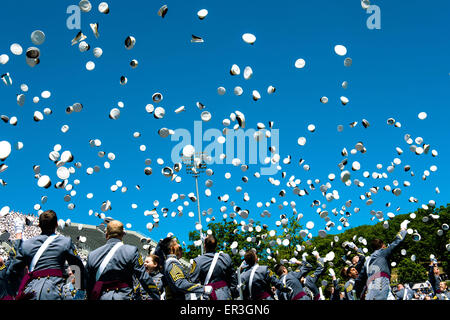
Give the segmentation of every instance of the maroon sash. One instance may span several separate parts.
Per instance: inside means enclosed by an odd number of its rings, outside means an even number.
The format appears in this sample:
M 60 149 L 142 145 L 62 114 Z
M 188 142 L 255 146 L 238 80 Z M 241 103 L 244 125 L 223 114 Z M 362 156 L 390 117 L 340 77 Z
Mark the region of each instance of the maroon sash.
M 296 296 L 294 296 L 292 300 L 299 300 L 303 297 L 307 295 L 306 294 L 304 291 L 299 292 Z
M 0 298 L 0 301 L 7 301 L 14 300 L 14 297 L 8 295 L 2 298 Z
M 269 297 L 271 297 L 271 295 L 267 292 L 263 292 L 261 293 L 256 296 L 256 300 L 263 300 Z
M 227 286 L 227 283 L 224 281 L 218 281 L 218 282 L 207 284 L 213 288 L 213 289 L 210 296 L 211 300 L 217 300 L 217 297 L 215 291 L 216 290 Z
M 89 300 L 99 300 L 100 297 L 102 293 L 106 290 L 113 290 L 125 288 L 130 287 L 130 285 L 124 282 L 118 281 L 119 280 L 115 280 L 113 281 L 97 281 L 94 286 L 92 290 L 90 295 Z
M 27 300 L 31 299 L 36 294 L 32 293 L 25 294 L 24 292 L 26 287 L 32 280 L 40 278 L 49 277 L 58 277 L 62 278 L 63 276 L 62 271 L 59 269 L 45 269 L 43 270 L 39 270 L 27 273 L 23 278 L 20 285 L 18 292 L 18 295 L 16 296 L 16 300 Z
M 378 272 L 373 275 L 367 280 L 366 285 L 369 286 L 369 284 L 373 281 L 378 278 L 383 277 L 390 279 L 391 278 L 389 274 L 382 272 Z

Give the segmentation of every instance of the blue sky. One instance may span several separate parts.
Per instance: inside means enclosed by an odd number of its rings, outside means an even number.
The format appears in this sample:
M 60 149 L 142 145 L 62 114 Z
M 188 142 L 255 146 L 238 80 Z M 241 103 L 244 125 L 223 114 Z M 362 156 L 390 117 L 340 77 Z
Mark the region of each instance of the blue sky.
M 291 208 L 278 209 L 278 203 L 296 201 L 297 211 L 305 214 L 301 222 L 315 221 L 314 236 L 325 224 L 310 205 L 315 198 L 326 204 L 325 198 L 317 190 L 330 173 L 341 174 L 337 165 L 343 158 L 339 152 L 345 147 L 349 151 L 361 140 L 367 148 L 366 154 L 349 155 L 349 170 L 353 161 L 360 161 L 362 169 L 351 175 L 365 183 L 365 188 L 347 187 L 337 178 L 331 185 L 339 191 L 340 199 L 327 204 L 327 210 L 338 209 L 349 199 L 362 210 L 350 218 L 350 227 L 370 223 L 370 210 L 406 213 L 433 199 L 439 205 L 446 205 L 449 198 L 449 171 L 445 164 L 450 162 L 448 119 L 450 115 L 448 93 L 450 84 L 449 43 L 446 37 L 450 15 L 450 5 L 447 1 L 394 3 L 386 1 L 371 1 L 381 9 L 381 30 L 371 30 L 366 27 L 367 14 L 358 1 L 230 1 L 223 2 L 200 1 L 130 2 L 110 1 L 110 12 L 107 16 L 97 11 L 98 1 L 92 1 L 93 11 L 81 14 L 81 27 L 92 49 L 84 53 L 70 43 L 78 31 L 66 28 L 67 7 L 78 2 L 60 1 L 45 4 L 29 1 L 9 1 L 2 3 L 0 54 L 9 54 L 10 62 L 0 66 L 0 73 L 10 72 L 13 86 L 0 85 L 0 114 L 18 117 L 18 126 L 0 123 L 0 140 L 25 143 L 21 151 L 14 149 L 5 163 L 10 167 L 0 175 L 9 185 L 0 188 L 0 208 L 7 205 L 18 212 L 37 213 L 33 208 L 45 194 L 49 199 L 42 209 L 54 209 L 60 218 L 88 224 L 98 224 L 101 220 L 87 214 L 90 209 L 99 212 L 102 201 L 112 201 L 112 211 L 106 213 L 157 240 L 171 231 L 185 242 L 197 219 L 196 205 L 190 202 L 182 217 L 169 217 L 183 201 L 170 202 L 172 193 L 187 194 L 195 191 L 193 179 L 181 171 L 182 183 L 171 182 L 160 174 L 162 167 L 155 162 L 159 157 L 172 167 L 170 152 L 177 142 L 158 137 L 158 129 L 165 127 L 172 129 L 184 128 L 193 133 L 194 121 L 200 120 L 200 112 L 194 103 L 201 101 L 212 115 L 212 121 L 203 124 L 204 131 L 210 128 L 223 129 L 222 120 L 238 109 L 245 114 L 247 127 L 255 128 L 258 122 L 274 121 L 280 135 L 279 151 L 282 158 L 292 155 L 291 165 L 281 165 L 288 178 L 293 174 L 302 181 L 299 187 L 308 188 L 306 180 L 321 179 L 315 193 L 301 198 L 293 194 L 279 172 L 274 178 L 282 181 L 279 187 L 272 186 L 263 175 L 259 180 L 252 176 L 261 166 L 251 165 L 246 173 L 231 165 L 215 165 L 211 198 L 201 193 L 202 210 L 213 209 L 212 217 L 221 218 L 219 196 L 228 193 L 238 206 L 250 210 L 250 217 L 274 227 L 281 213 L 291 214 Z M 47 157 L 55 144 L 62 144 L 62 150 L 70 150 L 83 167 L 70 177 L 69 183 L 78 178 L 81 182 L 72 201 L 77 207 L 69 211 L 63 197 L 70 192 L 53 188 L 45 190 L 38 187 L 32 168 L 36 164 L 57 183 L 56 167 Z M 24 54 L 15 57 L 9 50 L 11 43 L 19 43 L 25 49 L 31 46 L 30 33 L 37 29 L 44 31 L 47 39 L 41 47 L 41 63 L 33 69 L 26 64 Z M 405 134 L 421 138 L 439 153 L 438 157 L 412 154 L 404 140 Z M 153 209 L 153 200 L 170 209 L 168 218 L 161 217 L 160 226 L 149 233 L 145 225 L 152 220 L 142 212 Z M 166 109 L 166 116 L 159 121 L 144 111 L 154 92 L 161 92 L 165 99 L 159 104 Z M 383 173 L 396 156 L 403 161 L 387 179 L 362 178 L 363 171 Z M 229 69 L 234 64 L 253 67 L 254 75 L 250 80 L 230 76 Z M 385 185 L 392 185 L 393 180 L 412 182 L 399 197 L 382 190 Z M 334 54 L 334 45 L 345 45 L 354 64 L 344 68 L 344 57 Z M 359 197 L 374 185 L 382 189 L 373 197 L 374 203 L 368 207 Z M 54 113 L 38 123 L 33 121 L 33 112 L 50 106 Z M 25 106 L 19 107 L 15 101 L 23 82 L 29 86 Z M 113 152 L 116 156 L 109 170 L 102 167 L 106 158 L 97 157 L 98 151 Z M 120 101 L 125 102 L 119 120 L 108 119 L 109 112 Z M 77 102 L 85 106 L 81 113 L 65 114 L 65 108 Z M 129 188 L 126 193 L 109 191 L 117 179 Z M 124 41 L 129 34 L 136 38 L 136 46 L 131 50 L 125 50 Z M 257 36 L 254 46 L 243 42 L 241 35 L 248 32 Z M 49 89 L 51 97 L 34 104 L 31 99 Z M 273 196 L 278 201 L 268 208 L 256 208 L 257 201 L 268 202 Z M 146 158 L 152 159 L 152 176 L 143 175 Z M 164 20 L 157 15 L 158 8 L 167 3 L 169 10 Z M 96 39 L 88 26 L 98 21 L 100 37 Z M 386 125 L 386 120 L 391 117 L 402 123 L 401 129 Z M 204 20 L 198 20 L 196 12 L 204 7 L 210 12 Z M 422 174 L 433 165 L 439 169 L 423 181 Z M 296 69 L 293 63 L 300 58 L 306 59 L 306 68 Z M 100 139 L 103 143 L 98 149 L 89 146 L 89 139 Z M 205 43 L 190 43 L 191 34 L 204 37 Z M 233 95 L 233 87 L 241 85 L 245 93 L 240 97 Z M 263 97 L 258 101 L 252 101 L 251 90 L 258 90 Z M 101 166 L 100 172 L 87 176 L 86 168 Z M 301 157 L 312 169 L 307 172 L 297 164 Z M 104 55 L 97 60 L 91 51 L 100 46 Z M 85 63 L 93 60 L 97 68 L 87 72 Z M 263 209 L 272 212 L 272 218 L 259 218 Z M 216 89 L 222 85 L 228 90 L 224 96 L 219 96 Z M 402 170 L 405 164 L 411 165 L 414 177 Z M 308 138 L 303 148 L 296 143 L 300 136 Z M 140 61 L 137 69 L 131 69 L 129 63 L 133 59 Z M 266 91 L 269 85 L 276 86 L 276 92 L 269 96 Z M 345 107 L 340 104 L 340 95 L 351 100 Z M 122 74 L 129 79 L 125 87 L 119 84 Z M 174 109 L 186 105 L 186 112 L 175 114 Z M 314 133 L 307 132 L 308 123 L 317 126 Z M 362 128 L 361 119 L 370 121 L 370 128 Z M 396 145 L 404 150 L 402 157 L 395 154 Z M 282 188 L 288 192 L 286 198 L 277 197 Z M 425 120 L 418 120 L 419 111 L 429 115 Z M 319 100 L 323 95 L 329 98 L 328 104 L 321 104 Z M 419 204 L 407 202 L 410 196 L 418 198 Z M 71 129 L 63 134 L 60 129 L 66 123 Z M 249 193 L 250 201 L 243 202 L 243 192 Z M 200 177 L 200 186 L 203 191 L 206 177 Z M 340 84 L 345 80 L 350 83 L 345 91 Z M 132 138 L 135 131 L 142 132 L 139 139 Z M 243 174 L 249 177 L 248 184 L 241 181 Z M 344 125 L 344 132 L 336 132 L 339 124 Z M 226 172 L 231 172 L 231 180 L 223 179 Z M 138 150 L 141 144 L 148 146 L 145 152 Z M 348 127 L 352 121 L 359 121 L 355 128 Z M 86 199 L 86 193 L 94 193 L 93 199 Z M 195 218 L 188 217 L 189 210 L 195 212 Z M 242 186 L 242 193 L 235 192 L 236 186 Z M 383 165 L 382 171 L 375 168 L 378 163 Z M 339 226 L 338 216 L 331 219 Z

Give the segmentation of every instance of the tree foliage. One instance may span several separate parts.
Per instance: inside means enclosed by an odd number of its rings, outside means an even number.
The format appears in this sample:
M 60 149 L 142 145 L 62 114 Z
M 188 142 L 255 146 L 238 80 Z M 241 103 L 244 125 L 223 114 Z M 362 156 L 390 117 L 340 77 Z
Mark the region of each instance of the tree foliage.
M 274 229 L 277 233 L 271 237 L 268 227 L 257 222 L 243 226 L 236 221 L 230 218 L 217 222 L 210 223 L 208 227 L 218 240 L 219 250 L 230 254 L 236 267 L 241 264 L 243 252 L 251 248 L 256 248 L 261 263 L 272 267 L 284 259 L 285 263 L 294 257 L 300 260 L 304 251 L 310 253 L 314 248 L 323 257 L 332 250 L 336 256 L 332 262 L 327 262 L 328 267 L 333 267 L 337 274 L 345 264 L 345 260 L 350 259 L 354 252 L 342 247 L 342 242 L 351 241 L 367 251 L 367 255 L 371 254 L 370 242 L 376 238 L 383 240 L 387 245 L 393 241 L 400 228 L 400 224 L 407 218 L 410 222 L 408 229 L 416 230 L 421 236 L 421 241 L 414 241 L 411 235 L 407 235 L 405 239 L 392 254 L 391 261 L 396 263 L 400 281 L 424 279 L 423 270 L 429 265 L 431 253 L 436 257 L 446 274 L 449 270 L 450 252 L 446 248 L 446 244 L 450 244 L 450 232 L 445 230 L 443 235 L 439 236 L 437 232 L 444 224 L 450 224 L 450 205 L 435 208 L 430 207 L 427 211 L 421 208 L 414 213 L 416 218 L 412 218 L 410 214 L 402 214 L 388 220 L 389 228 L 383 228 L 383 221 L 373 225 L 364 225 L 349 229 L 338 235 L 328 235 L 322 238 L 315 237 L 306 241 L 300 235 L 302 225 L 295 214 L 289 217 L 287 224 Z M 194 258 L 200 254 L 200 248 L 192 244 L 185 248 L 187 259 Z M 191 232 L 188 238 L 192 241 L 199 240 L 199 232 Z M 238 241 L 238 250 L 231 250 L 230 246 L 234 241 Z M 288 238 L 290 243 L 286 246 L 281 241 Z M 406 254 L 402 256 L 402 249 L 406 249 Z M 411 255 L 415 255 L 415 263 L 411 259 Z M 411 276 L 407 276 L 407 270 L 411 270 Z M 256 229 L 257 225 L 261 227 L 260 233 Z M 426 222 L 422 219 L 429 218 Z

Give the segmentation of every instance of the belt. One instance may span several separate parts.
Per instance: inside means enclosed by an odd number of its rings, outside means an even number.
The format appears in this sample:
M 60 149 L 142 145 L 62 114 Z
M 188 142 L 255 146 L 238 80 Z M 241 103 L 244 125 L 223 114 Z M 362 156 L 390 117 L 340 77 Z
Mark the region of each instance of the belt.
M 207 284 L 213 288 L 213 289 L 210 296 L 211 300 L 217 300 L 217 296 L 216 295 L 215 290 L 217 290 L 224 287 L 227 287 L 227 283 L 224 281 L 220 281 L 216 282 Z
M 21 283 L 18 291 L 18 295 L 16 296 L 16 300 L 27 300 L 31 299 L 35 294 L 34 293 L 30 294 L 31 293 L 25 294 L 24 291 L 25 289 L 28 284 L 33 280 L 46 277 L 58 277 L 62 278 L 63 276 L 62 271 L 59 269 L 45 269 L 43 270 L 39 270 L 31 272 L 30 272 L 24 276 Z
M 307 295 L 306 294 L 304 291 L 299 292 L 297 295 L 294 296 L 292 300 L 299 300 L 303 297 Z
M 127 283 L 116 280 L 112 281 L 97 281 L 94 286 L 92 290 L 90 295 L 89 300 L 98 300 L 100 297 L 102 292 L 106 290 L 113 290 L 125 288 L 129 287 L 131 286 Z

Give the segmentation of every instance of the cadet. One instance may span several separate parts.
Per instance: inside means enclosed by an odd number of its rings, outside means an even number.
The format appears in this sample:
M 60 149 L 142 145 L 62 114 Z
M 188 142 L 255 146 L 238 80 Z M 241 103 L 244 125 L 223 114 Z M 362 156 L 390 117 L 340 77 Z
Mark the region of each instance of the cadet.
M 21 274 L 19 278 L 15 279 L 10 278 L 9 280 L 7 277 L 7 272 L 9 267 L 11 263 L 15 258 L 17 252 L 20 248 L 22 241 L 22 234 L 24 226 L 22 221 L 19 219 L 15 219 L 15 239 L 13 242 L 13 246 L 9 250 L 9 259 L 5 260 L 1 255 L 0 258 L 0 300 L 13 300 L 20 283 L 20 279 L 22 278 L 23 274 Z
M 391 300 L 395 299 L 392 294 L 390 286 L 390 280 L 391 274 L 389 258 L 395 248 L 403 241 L 406 234 L 407 234 L 406 230 L 408 222 L 410 221 L 406 220 L 402 222 L 400 231 L 396 236 L 395 240 L 387 248 L 381 239 L 374 239 L 371 244 L 373 249 L 375 250 L 369 258 L 367 258 L 361 273 L 368 278 L 367 283 L 367 289 L 366 300 Z
M 301 271 L 288 272 L 287 268 L 280 264 L 275 267 L 275 271 L 283 285 L 292 288 L 292 292 L 283 292 L 279 291 L 277 294 L 280 300 L 311 300 L 305 291 L 300 281 L 300 280 L 303 275 Z
M 147 256 L 144 262 L 144 266 L 145 266 L 147 271 L 150 274 L 158 288 L 161 294 L 164 292 L 163 274 L 161 273 L 162 269 L 160 262 L 160 258 L 157 255 L 153 254 L 149 254 L 151 255 Z
M 435 296 L 440 293 L 440 284 L 442 280 L 440 276 L 440 271 L 438 267 L 437 261 L 433 258 L 430 263 L 429 268 L 428 279 L 431 285 L 432 291 Z
M 412 300 L 415 296 L 414 291 L 408 287 L 406 287 L 402 284 L 398 284 L 397 286 L 397 290 L 396 295 L 398 300 Z
M 63 275 L 64 265 L 66 261 L 71 265 L 76 265 L 79 269 L 81 273 L 81 289 L 84 290 L 85 282 L 85 271 L 84 266 L 70 238 L 55 234 L 57 223 L 57 217 L 55 211 L 49 210 L 40 214 L 39 219 L 39 226 L 41 229 L 41 235 L 22 242 L 20 249 L 9 267 L 7 274 L 8 278 L 13 279 L 19 278 L 27 266 L 29 273 L 24 276 L 21 283 L 16 300 L 26 299 L 39 300 L 63 300 L 63 290 L 64 282 Z
M 272 286 L 281 291 L 282 292 L 291 292 L 292 289 L 284 285 L 280 280 L 276 278 L 271 270 L 266 266 L 261 266 L 257 264 L 258 258 L 254 249 L 249 249 L 244 256 L 245 261 L 249 268 L 242 273 L 241 277 L 243 288 L 244 299 L 249 300 L 274 300 L 272 290 Z
M 308 275 L 305 277 L 303 279 L 304 286 L 308 289 L 305 291 L 309 290 L 314 300 L 319 300 L 320 298 L 320 292 L 317 286 L 317 283 L 318 279 L 325 269 L 324 263 L 324 259 L 319 257 L 318 251 L 314 251 L 313 254 L 316 257 L 317 261 L 317 267 L 316 269 L 312 275 Z M 312 267 L 311 265 L 307 263 L 307 265 L 304 274 L 308 273 L 310 268 Z
M 231 257 L 227 254 L 222 252 L 216 253 L 217 241 L 213 235 L 209 235 L 204 239 L 205 254 L 194 259 L 190 273 L 190 280 L 195 283 L 201 283 L 205 285 L 209 285 L 213 287 L 210 297 L 211 300 L 232 300 L 232 297 L 237 297 L 238 293 L 236 289 L 237 285 L 237 280 L 233 270 Z
M 155 254 L 159 256 L 163 266 L 163 272 L 165 284 L 165 296 L 166 300 L 183 300 L 196 299 L 196 295 L 203 296 L 204 294 L 209 295 L 212 291 L 212 286 L 197 284 L 191 282 L 183 269 L 183 267 L 179 260 L 182 256 L 182 249 L 176 239 L 171 236 L 160 241 L 155 250 Z
M 450 300 L 450 291 L 448 291 L 447 283 L 445 281 L 441 281 L 443 282 L 440 282 L 440 292 L 436 295 L 437 299 L 442 300 Z
M 356 266 L 350 266 L 346 268 L 345 268 L 341 271 L 341 275 L 345 278 L 349 279 L 345 284 L 344 286 L 345 300 L 358 300 L 358 296 L 356 292 L 355 286 L 355 282 L 358 277 L 359 274 L 357 269 Z
M 107 223 L 106 234 L 107 241 L 105 245 L 91 252 L 88 256 L 86 268 L 88 279 L 88 298 L 91 300 L 131 300 L 135 298 L 133 288 L 133 276 L 135 276 L 142 286 L 152 299 L 159 300 L 159 292 L 154 282 L 149 274 L 145 270 L 143 259 L 139 252 L 137 247 L 123 244 L 122 239 L 124 235 L 123 225 L 120 221 L 114 220 Z

